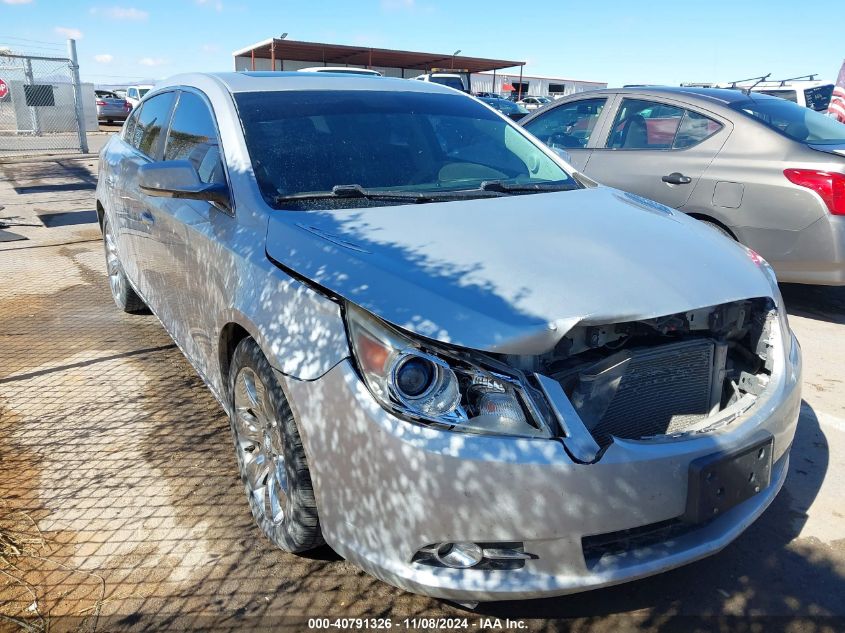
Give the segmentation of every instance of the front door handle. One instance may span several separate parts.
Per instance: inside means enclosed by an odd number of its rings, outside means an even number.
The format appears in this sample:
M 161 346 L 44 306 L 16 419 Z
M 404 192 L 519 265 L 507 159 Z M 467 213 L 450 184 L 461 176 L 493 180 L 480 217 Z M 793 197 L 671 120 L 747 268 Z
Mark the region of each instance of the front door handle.
M 672 174 L 666 175 L 662 177 L 662 181 L 669 184 L 679 185 L 683 184 L 687 184 L 691 183 L 692 179 L 686 176 L 679 172 L 673 172 Z

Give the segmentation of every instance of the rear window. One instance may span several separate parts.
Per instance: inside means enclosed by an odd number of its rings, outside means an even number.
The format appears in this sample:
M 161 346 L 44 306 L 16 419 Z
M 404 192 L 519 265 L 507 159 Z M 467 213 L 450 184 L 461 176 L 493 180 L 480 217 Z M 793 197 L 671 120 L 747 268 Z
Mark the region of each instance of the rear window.
M 754 92 L 787 100 L 793 102 L 797 103 L 797 92 L 794 90 L 783 90 L 761 89 L 755 89 Z
M 434 76 L 430 77 L 430 82 L 440 84 L 452 88 L 463 91 L 464 87 L 462 80 L 458 77 Z
M 789 101 L 761 96 L 752 96 L 750 99 L 729 104 L 731 108 L 759 122 L 791 139 L 802 143 L 835 145 L 845 142 L 845 125 L 812 109 L 803 107 Z

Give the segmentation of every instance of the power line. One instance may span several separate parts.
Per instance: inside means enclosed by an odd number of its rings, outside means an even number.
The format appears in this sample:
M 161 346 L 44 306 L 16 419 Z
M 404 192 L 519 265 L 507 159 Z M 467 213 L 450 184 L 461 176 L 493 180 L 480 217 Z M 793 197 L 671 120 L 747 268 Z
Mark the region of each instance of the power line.
M 24 45 L 15 43 L 2 43 L 1 45 L 7 47 L 11 49 L 25 51 L 42 51 L 50 53 L 56 55 L 64 53 L 63 49 L 60 48 L 56 49 L 44 47 L 28 45 Z
M 0 35 L 0 38 L 7 40 L 15 40 L 19 41 L 36 43 L 41 44 L 47 44 L 54 47 L 59 48 L 63 48 L 63 44 L 53 41 L 49 41 L 35 40 L 24 38 L 15 37 L 15 36 Z

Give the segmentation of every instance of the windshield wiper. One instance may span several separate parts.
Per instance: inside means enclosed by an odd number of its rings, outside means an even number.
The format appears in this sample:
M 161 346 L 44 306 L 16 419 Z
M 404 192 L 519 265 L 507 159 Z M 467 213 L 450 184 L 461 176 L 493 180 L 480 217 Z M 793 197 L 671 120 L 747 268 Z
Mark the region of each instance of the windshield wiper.
M 510 183 L 506 181 L 498 180 L 488 180 L 481 183 L 479 187 L 481 191 L 505 193 L 549 192 L 574 190 L 579 188 L 577 184 L 571 181 L 554 181 L 531 183 Z
M 274 200 L 276 204 L 285 202 L 322 199 L 336 199 L 351 198 L 384 201 L 396 200 L 422 203 L 447 199 L 457 199 L 477 196 L 479 192 L 488 193 L 495 197 L 502 193 L 492 190 L 465 190 L 416 192 L 412 191 L 391 191 L 367 189 L 357 184 L 335 185 L 330 191 L 303 193 L 276 196 Z

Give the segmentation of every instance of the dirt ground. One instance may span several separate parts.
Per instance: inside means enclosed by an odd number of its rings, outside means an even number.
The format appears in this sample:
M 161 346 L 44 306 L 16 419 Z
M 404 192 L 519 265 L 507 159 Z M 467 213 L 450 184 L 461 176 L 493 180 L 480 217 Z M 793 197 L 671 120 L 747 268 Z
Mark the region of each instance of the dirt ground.
M 0 244 L 0 631 L 251 630 L 307 628 L 309 617 L 392 617 L 393 628 L 438 628 L 427 622 L 403 624 L 405 618 L 464 617 L 470 629 L 507 618 L 532 630 L 621 631 L 757 630 L 822 631 L 845 630 L 845 511 L 842 500 L 845 471 L 845 288 L 783 287 L 791 322 L 805 351 L 804 401 L 786 487 L 763 517 L 722 553 L 690 566 L 649 579 L 575 596 L 517 603 L 482 604 L 472 612 L 454 604 L 409 594 L 367 576 L 326 548 L 301 557 L 274 550 L 254 526 L 240 485 L 225 415 L 153 316 L 128 316 L 115 309 L 109 293 L 97 226 L 90 223 L 96 174 L 96 156 L 0 162 L 0 219 L 14 225 L 6 229 L 28 239 Z M 38 216 L 65 212 L 58 225 L 47 229 Z

